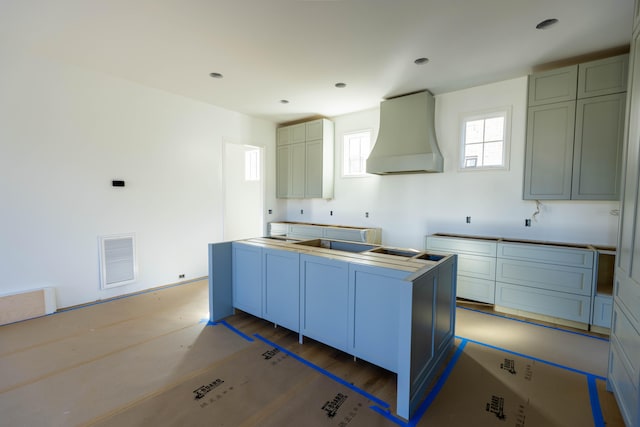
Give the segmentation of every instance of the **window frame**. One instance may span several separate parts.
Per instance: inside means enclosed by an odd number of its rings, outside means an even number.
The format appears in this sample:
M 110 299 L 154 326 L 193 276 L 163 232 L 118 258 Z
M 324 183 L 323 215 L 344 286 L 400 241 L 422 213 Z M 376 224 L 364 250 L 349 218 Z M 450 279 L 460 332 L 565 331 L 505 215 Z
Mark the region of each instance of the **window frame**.
M 504 171 L 509 170 L 510 151 L 511 139 L 511 106 L 505 106 L 483 110 L 464 113 L 460 115 L 459 128 L 460 133 L 458 147 L 459 150 L 457 163 L 458 167 L 458 171 L 466 172 L 475 171 Z M 497 117 L 504 117 L 503 132 L 503 136 L 502 165 L 477 166 L 469 167 L 465 166 L 467 160 L 465 157 L 465 151 L 466 126 L 468 122 L 478 120 L 485 120 Z M 488 142 L 483 140 L 482 145 Z
M 373 139 L 374 139 L 373 132 L 372 128 L 367 128 L 359 130 L 344 132 L 342 136 L 342 149 L 340 154 L 341 156 L 341 178 L 360 178 L 372 176 L 366 172 L 366 160 L 370 154 L 374 144 Z M 346 141 L 349 136 L 361 134 L 365 134 L 368 133 L 369 137 L 369 143 L 368 152 L 364 159 L 364 172 L 357 174 L 347 174 L 346 171 L 347 166 L 346 165 L 347 156 L 346 153 L 347 141 Z

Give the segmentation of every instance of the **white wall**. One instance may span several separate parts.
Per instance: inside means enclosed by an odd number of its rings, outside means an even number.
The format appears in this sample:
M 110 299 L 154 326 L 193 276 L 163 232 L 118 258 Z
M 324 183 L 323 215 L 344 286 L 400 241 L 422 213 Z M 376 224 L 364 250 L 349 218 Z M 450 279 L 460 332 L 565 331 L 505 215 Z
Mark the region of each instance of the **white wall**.
M 207 243 L 222 240 L 222 182 L 221 165 L 223 140 L 266 147 L 267 161 L 274 162 L 275 124 L 132 83 L 23 53 L 0 50 L 2 77 L 0 81 L 0 227 L 0 293 L 45 286 L 56 287 L 59 306 L 69 306 L 179 281 L 178 274 L 185 274 L 187 279 L 208 275 Z M 98 235 L 136 232 L 140 279 L 137 283 L 104 291 L 99 288 Z M 275 197 L 275 174 L 272 166 L 267 176 L 266 204 L 278 213 Z M 125 188 L 111 188 L 112 179 L 126 180 Z
M 373 130 L 375 139 L 379 124 L 379 110 L 375 109 L 334 118 L 336 137 L 336 169 L 335 198 L 331 200 L 288 200 L 286 217 L 281 219 L 335 224 L 383 227 L 383 244 L 422 249 L 424 245 L 424 236 L 431 233 L 442 232 L 522 238 L 541 240 L 616 245 L 618 218 L 610 212 L 619 208 L 619 202 L 546 201 L 531 227 L 524 227 L 524 218 L 530 218 L 537 208 L 535 202 L 522 200 L 526 114 L 527 78 L 523 77 L 515 79 L 439 95 L 436 99 L 436 131 L 440 148 L 445 160 L 444 173 L 411 175 L 369 176 L 362 178 L 341 178 L 341 154 L 343 133 L 369 128 Z M 504 106 L 512 106 L 510 170 L 459 172 L 457 167 L 460 114 Z M 466 225 L 465 216 L 471 216 L 471 223 Z M 369 212 L 369 219 L 365 218 L 365 212 Z

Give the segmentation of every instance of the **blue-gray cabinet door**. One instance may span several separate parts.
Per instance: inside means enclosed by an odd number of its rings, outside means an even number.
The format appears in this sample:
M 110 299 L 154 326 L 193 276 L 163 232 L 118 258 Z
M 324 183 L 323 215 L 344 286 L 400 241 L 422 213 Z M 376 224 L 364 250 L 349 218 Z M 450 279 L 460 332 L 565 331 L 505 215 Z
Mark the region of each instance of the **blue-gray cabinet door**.
M 349 353 L 393 372 L 398 372 L 398 331 L 400 327 L 400 309 L 410 307 L 411 301 L 406 301 L 404 307 L 401 303 L 401 299 L 406 293 L 401 292 L 403 288 L 411 288 L 411 283 L 403 280 L 408 274 L 407 272 L 385 268 L 351 264 L 349 268 L 349 291 L 352 308 L 349 312 Z
M 271 249 L 263 249 L 264 277 L 265 284 L 264 289 L 264 301 L 263 314 L 265 319 L 296 332 L 299 332 L 300 301 L 299 296 L 299 253 L 290 251 Z
M 582 99 L 577 101 L 572 189 L 572 199 L 608 200 L 619 200 L 620 190 L 625 113 L 626 93 L 615 94 Z
M 302 335 L 318 340 L 340 350 L 346 351 L 347 347 L 348 313 L 348 262 L 340 261 L 321 257 L 302 254 L 300 258 L 301 302 L 301 329 Z
M 528 108 L 525 159 L 525 166 L 524 199 L 552 199 L 569 200 L 571 195 L 571 187 L 573 156 L 575 115 L 576 101 L 569 101 Z
M 233 295 L 233 305 L 234 307 L 258 317 L 262 317 L 263 272 L 262 267 L 262 248 L 238 242 L 233 242 L 232 246 L 233 250 L 232 271 Z

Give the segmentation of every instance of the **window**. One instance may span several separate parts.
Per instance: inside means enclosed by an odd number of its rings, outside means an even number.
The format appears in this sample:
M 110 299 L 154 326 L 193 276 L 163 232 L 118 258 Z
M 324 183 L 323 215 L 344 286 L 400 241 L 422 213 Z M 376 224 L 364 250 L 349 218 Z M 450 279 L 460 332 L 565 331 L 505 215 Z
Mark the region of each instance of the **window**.
M 371 130 L 365 130 L 367 131 L 362 131 L 344 134 L 343 143 L 343 176 L 349 177 L 362 176 L 366 176 L 366 160 L 370 152 Z
M 510 127 L 510 119 L 509 108 L 495 111 L 465 115 L 462 119 L 460 168 L 469 170 L 476 169 L 508 169 L 508 131 Z
M 249 150 L 245 152 L 245 181 L 260 181 L 260 153 L 258 149 L 254 150 Z

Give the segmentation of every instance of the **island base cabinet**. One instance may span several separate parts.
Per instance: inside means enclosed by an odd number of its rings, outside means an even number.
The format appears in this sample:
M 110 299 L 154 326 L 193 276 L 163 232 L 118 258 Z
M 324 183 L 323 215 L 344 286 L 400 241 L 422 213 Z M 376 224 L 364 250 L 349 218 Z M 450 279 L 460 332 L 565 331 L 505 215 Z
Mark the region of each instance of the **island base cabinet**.
M 233 306 L 239 309 L 258 317 L 263 317 L 262 309 L 263 305 L 262 297 L 263 293 L 262 287 L 263 283 L 262 256 L 262 248 L 237 242 L 233 242 L 232 247 L 233 254 L 232 259 Z
M 348 343 L 348 263 L 312 255 L 300 255 L 301 297 L 300 305 L 301 309 L 301 335 L 308 337 L 324 343 L 342 351 L 347 351 Z
M 407 273 L 402 271 L 358 265 L 351 265 L 349 273 L 349 298 L 353 303 L 353 308 L 350 312 L 349 350 L 347 351 L 357 357 L 394 372 L 398 372 L 398 352 L 390 350 L 398 347 L 399 314 L 402 307 L 400 289 L 411 286 L 411 283 L 403 280 Z
M 264 318 L 278 325 L 296 332 L 300 331 L 299 322 L 300 309 L 299 286 L 299 254 L 295 252 L 269 249 L 264 249 L 263 254 L 264 276 L 264 305 L 263 310 Z

